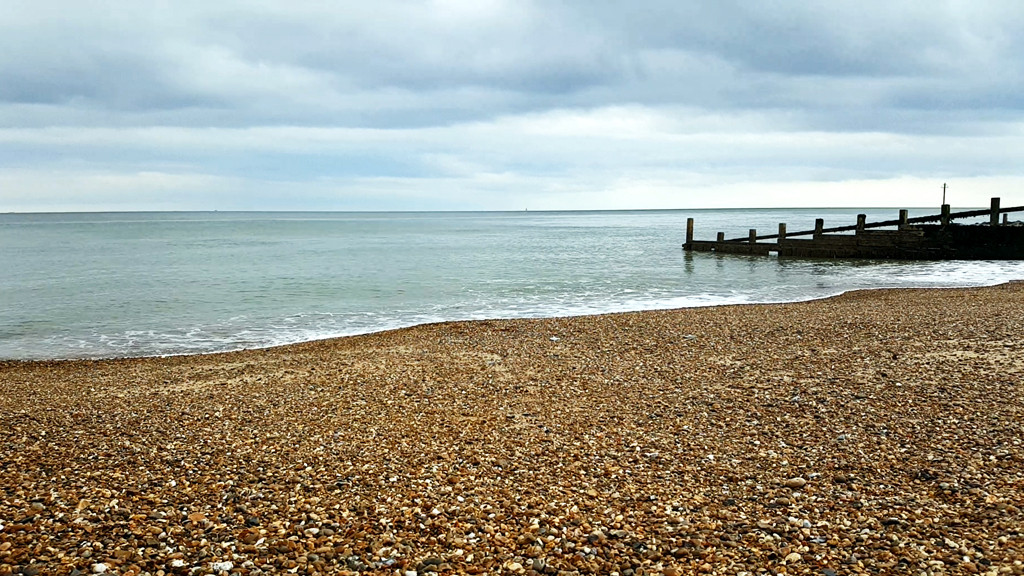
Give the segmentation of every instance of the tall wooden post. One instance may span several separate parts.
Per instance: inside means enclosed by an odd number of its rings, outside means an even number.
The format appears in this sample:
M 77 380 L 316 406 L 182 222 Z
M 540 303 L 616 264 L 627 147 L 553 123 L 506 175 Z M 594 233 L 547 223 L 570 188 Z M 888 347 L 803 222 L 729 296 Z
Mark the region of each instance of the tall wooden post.
M 903 229 L 909 226 L 909 211 L 906 209 L 901 209 L 899 212 L 899 226 L 898 224 L 899 229 Z
M 859 233 L 864 231 L 866 223 L 866 214 L 858 214 L 857 219 L 856 232 Z
M 778 228 L 778 243 L 782 243 L 786 239 L 787 225 L 784 223 L 779 223 Z
M 693 240 L 694 228 L 694 218 L 687 218 L 686 229 L 686 244 L 691 244 Z
M 941 206 L 941 210 L 940 221 L 942 226 L 948 226 L 950 222 L 950 204 L 944 204 Z
M 752 244 L 756 243 L 756 235 L 757 237 L 756 229 L 749 229 L 749 242 Z
M 725 236 L 724 232 L 718 232 L 717 234 L 716 241 L 719 242 L 724 242 L 725 240 Z
M 823 234 L 824 223 L 824 219 L 818 218 L 815 222 L 815 227 L 814 236 L 819 236 Z
M 1000 197 L 995 197 L 991 199 L 991 203 L 990 226 L 997 226 L 999 223 Z

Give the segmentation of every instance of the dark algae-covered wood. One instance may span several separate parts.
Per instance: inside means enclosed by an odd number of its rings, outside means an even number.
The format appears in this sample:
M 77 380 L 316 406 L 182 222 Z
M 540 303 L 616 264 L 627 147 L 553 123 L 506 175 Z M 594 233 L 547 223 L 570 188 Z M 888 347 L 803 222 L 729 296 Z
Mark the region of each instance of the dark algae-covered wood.
M 900 210 L 898 219 L 869 223 L 864 214 L 858 215 L 856 224 L 825 229 L 823 219 L 817 219 L 813 230 L 787 233 L 785 224 L 779 224 L 779 234 L 758 236 L 753 229 L 746 237 L 726 239 L 721 232 L 715 241 L 693 241 L 693 218 L 687 221 L 687 241 L 682 245 L 686 251 L 713 252 L 727 254 L 766 255 L 774 253 L 781 257 L 896 259 L 915 260 L 966 259 L 990 259 L 1013 260 L 1024 259 L 1024 225 L 1008 222 L 1008 214 L 1024 211 L 1024 206 L 1000 208 L 1000 198 L 992 198 L 990 209 L 951 212 L 948 204 L 943 205 L 938 215 L 909 218 L 907 210 Z M 989 216 L 988 223 L 972 225 L 957 224 L 954 220 Z

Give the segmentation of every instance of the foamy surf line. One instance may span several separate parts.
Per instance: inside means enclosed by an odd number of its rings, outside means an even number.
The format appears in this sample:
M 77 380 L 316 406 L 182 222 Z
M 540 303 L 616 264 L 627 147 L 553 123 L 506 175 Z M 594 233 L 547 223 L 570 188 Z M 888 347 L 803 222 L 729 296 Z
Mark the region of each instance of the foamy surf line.
M 372 334 L 437 323 L 595 316 L 608 314 L 741 305 L 769 305 L 805 302 L 834 298 L 850 292 L 899 289 L 936 290 L 983 288 L 1024 281 L 1017 279 L 981 284 L 963 284 L 910 286 L 899 285 L 844 289 L 821 294 L 790 298 L 753 298 L 751 294 L 714 295 L 706 294 L 651 300 L 640 299 L 612 304 L 585 304 L 547 308 L 510 309 L 506 308 L 460 315 L 417 315 L 411 318 L 395 318 L 372 325 L 310 328 L 294 326 L 284 331 L 278 324 L 259 328 L 249 327 L 234 334 L 207 337 L 202 329 L 162 334 L 151 331 L 135 331 L 117 336 L 98 334 L 94 339 L 52 338 L 46 341 L 54 348 L 60 348 L 64 351 L 55 355 L 27 354 L 12 357 L 4 356 L 4 361 L 48 361 L 99 360 L 207 355 L 266 349 L 318 341 Z M 322 313 L 299 314 L 340 318 L 346 315 Z M 150 344 L 139 338 L 145 333 Z

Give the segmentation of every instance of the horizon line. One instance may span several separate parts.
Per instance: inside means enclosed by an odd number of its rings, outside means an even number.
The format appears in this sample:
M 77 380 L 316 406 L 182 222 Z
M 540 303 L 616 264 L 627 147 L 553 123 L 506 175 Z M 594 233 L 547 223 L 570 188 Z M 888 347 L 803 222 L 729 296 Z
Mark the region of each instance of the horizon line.
M 526 209 L 521 210 L 503 209 L 435 209 L 410 210 L 330 209 L 227 209 L 130 210 L 10 211 L 0 212 L 0 215 L 92 214 L 185 214 L 194 213 L 259 214 L 280 213 L 291 214 L 314 213 L 327 214 L 336 213 L 393 213 L 397 214 L 462 213 L 514 213 L 597 212 L 669 212 L 673 211 L 764 210 L 861 209 L 869 210 L 930 209 L 935 208 L 941 210 L 941 206 L 830 206 L 821 205 L 817 206 L 773 206 L 677 208 L 624 208 L 594 209 Z M 987 206 L 950 206 L 952 208 L 983 209 Z

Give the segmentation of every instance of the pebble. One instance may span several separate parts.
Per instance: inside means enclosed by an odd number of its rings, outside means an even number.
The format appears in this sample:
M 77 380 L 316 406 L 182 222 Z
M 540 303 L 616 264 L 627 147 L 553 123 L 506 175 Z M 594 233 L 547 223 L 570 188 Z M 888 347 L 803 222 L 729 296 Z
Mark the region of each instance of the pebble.
M 802 488 L 807 484 L 807 480 L 801 477 L 794 477 L 785 481 L 785 486 L 792 489 L 798 489 Z
M 1017 425 L 1024 402 L 1023 284 L 970 290 L 856 292 L 816 302 L 633 313 L 591 317 L 444 323 L 264 350 L 202 356 L 70 362 L 0 362 L 0 499 L 0 576 L 87 573 L 101 561 L 110 573 L 161 576 L 381 573 L 415 576 L 426 573 L 465 574 L 753 574 L 768 566 L 790 574 L 881 573 L 1024 572 L 1023 559 L 1024 450 Z M 882 371 L 903 387 L 878 384 Z M 556 359 L 547 337 L 560 335 Z

